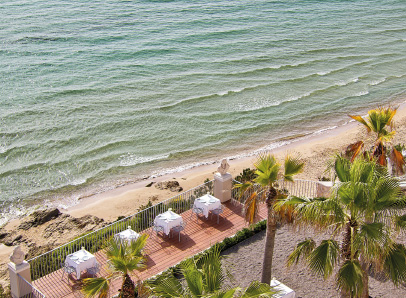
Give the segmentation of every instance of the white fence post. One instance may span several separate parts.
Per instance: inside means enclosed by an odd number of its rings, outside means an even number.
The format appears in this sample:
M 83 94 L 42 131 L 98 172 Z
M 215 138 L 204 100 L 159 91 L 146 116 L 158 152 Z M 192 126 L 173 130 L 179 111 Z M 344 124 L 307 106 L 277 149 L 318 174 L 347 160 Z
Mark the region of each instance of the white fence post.
M 228 201 L 231 200 L 232 188 L 232 176 L 231 174 L 227 172 L 229 166 L 226 159 L 223 159 L 217 173 L 214 176 L 214 188 L 213 192 L 214 196 L 220 200 L 223 203 Z
M 8 263 L 9 275 L 10 279 L 11 293 L 13 298 L 18 298 L 30 295 L 32 292 L 32 288 L 26 286 L 26 282 L 17 276 L 19 275 L 31 284 L 30 264 L 24 260 L 24 254 L 21 250 L 20 246 L 17 246 L 14 250 L 10 257 L 10 262 Z

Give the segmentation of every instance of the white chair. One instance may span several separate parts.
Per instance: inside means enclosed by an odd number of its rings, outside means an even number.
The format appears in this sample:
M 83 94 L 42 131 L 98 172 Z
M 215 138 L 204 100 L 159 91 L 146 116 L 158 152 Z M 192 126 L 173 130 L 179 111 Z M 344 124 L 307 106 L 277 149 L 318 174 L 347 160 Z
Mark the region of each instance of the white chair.
M 211 219 L 214 213 L 215 214 L 217 215 L 217 224 L 219 224 L 219 215 L 224 212 L 224 208 L 222 204 L 220 207 L 215 209 L 211 210 Z
M 181 231 L 185 229 L 186 224 L 183 221 L 181 224 L 172 228 L 172 232 L 177 232 L 179 236 L 179 243 L 180 241 Z
M 193 215 L 193 213 L 195 213 L 198 221 L 199 216 L 198 218 L 199 213 L 200 214 L 203 214 L 203 209 L 201 208 L 195 207 L 193 204 L 191 208 L 192 209 L 191 218 Z
M 61 280 L 63 280 L 63 278 L 65 274 L 65 272 L 68 276 L 68 278 L 70 274 L 76 273 L 76 269 L 72 266 L 68 266 L 70 265 L 66 262 L 65 263 L 61 263 L 61 265 L 63 272 Z
M 93 277 L 95 277 L 97 274 L 98 273 L 100 272 L 100 267 L 99 263 L 96 263 L 95 266 L 87 269 L 87 274 Z
M 152 228 L 156 233 L 158 237 L 158 233 L 160 232 L 163 232 L 164 231 L 164 227 L 162 226 L 157 225 L 153 224 Z

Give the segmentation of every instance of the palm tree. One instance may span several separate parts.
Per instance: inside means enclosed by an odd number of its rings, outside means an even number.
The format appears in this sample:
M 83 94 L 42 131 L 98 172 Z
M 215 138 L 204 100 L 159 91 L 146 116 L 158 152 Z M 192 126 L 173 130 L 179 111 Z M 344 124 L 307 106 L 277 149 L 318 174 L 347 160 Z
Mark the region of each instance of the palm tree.
M 109 268 L 111 272 L 106 278 L 102 277 L 84 279 L 82 291 L 88 297 L 95 297 L 97 296 L 101 298 L 107 297 L 110 287 L 110 282 L 114 279 L 121 276 L 122 278 L 122 285 L 120 290 L 120 297 L 126 298 L 129 297 L 134 297 L 135 289 L 135 285 L 129 274 L 137 270 L 145 268 L 145 257 L 143 254 L 143 249 L 145 246 L 148 236 L 147 234 L 143 234 L 136 240 L 130 242 L 112 239 L 106 249 L 106 253 L 108 260 Z
M 189 259 L 182 264 L 179 272 L 183 277 L 182 281 L 171 274 L 164 274 L 146 282 L 146 287 L 150 288 L 153 295 L 159 297 L 175 298 L 176 297 L 183 298 L 204 297 L 219 298 L 244 297 L 271 297 L 275 293 L 272 289 L 269 284 L 262 284 L 257 281 L 253 281 L 247 288 L 243 289 L 239 287 L 231 288 L 224 287 L 224 281 L 228 278 L 232 279 L 232 276 L 221 267 L 221 258 L 219 250 L 215 249 L 199 258 L 195 262 L 193 259 Z
M 358 115 L 350 115 L 350 117 L 364 125 L 366 128 L 368 133 L 372 132 L 376 135 L 373 146 L 370 159 L 375 158 L 380 165 L 387 166 L 387 157 L 389 157 L 393 163 L 396 170 L 403 175 L 403 166 L 405 162 L 402 154 L 394 147 L 388 151 L 387 144 L 391 142 L 395 134 L 393 127 L 393 119 L 396 113 L 397 109 L 387 108 L 378 108 L 369 111 L 366 120 Z M 357 141 L 357 142 L 349 145 L 347 149 L 348 154 L 352 156 L 351 158 L 352 162 L 361 152 L 365 145 L 363 141 Z M 369 155 L 366 151 L 364 155 Z
M 234 186 L 239 189 L 240 196 L 249 194 L 249 196 L 245 201 L 245 220 L 251 224 L 255 222 L 258 218 L 258 204 L 265 201 L 268 210 L 267 217 L 267 225 L 265 245 L 261 282 L 269 284 L 272 277 L 272 261 L 275 242 L 275 236 L 278 223 L 282 221 L 292 221 L 292 213 L 287 209 L 276 212 L 273 207 L 276 201 L 285 196 L 284 192 L 276 188 L 279 179 L 282 178 L 287 181 L 293 181 L 293 176 L 303 171 L 304 163 L 297 158 L 286 156 L 284 164 L 284 173 L 280 174 L 281 166 L 273 155 L 267 154 L 259 156 L 258 160 L 254 164 L 256 169 L 255 173 L 257 176 L 251 181 Z M 260 189 L 256 190 L 258 185 Z
M 310 238 L 298 244 L 288 258 L 288 265 L 296 264 L 299 260 L 303 260 L 313 272 L 321 275 L 325 278 L 331 276 L 335 267 L 339 267 L 336 276 L 336 283 L 341 292 L 342 297 L 368 297 L 368 274 L 370 270 L 386 272 L 387 276 L 397 285 L 406 281 L 406 246 L 394 242 L 393 231 L 399 231 L 406 228 L 406 215 L 400 216 L 400 212 L 406 205 L 406 198 L 402 196 L 397 180 L 389 176 L 386 169 L 372 161 L 356 158 L 353 163 L 343 157 L 337 156 L 334 167 L 338 181 L 330 198 L 289 198 L 279 203 L 276 209 L 284 205 L 295 205 L 297 223 L 304 225 L 310 225 L 332 232 L 332 238 L 323 241 L 317 246 L 316 242 Z M 342 236 L 341 248 L 336 238 Z

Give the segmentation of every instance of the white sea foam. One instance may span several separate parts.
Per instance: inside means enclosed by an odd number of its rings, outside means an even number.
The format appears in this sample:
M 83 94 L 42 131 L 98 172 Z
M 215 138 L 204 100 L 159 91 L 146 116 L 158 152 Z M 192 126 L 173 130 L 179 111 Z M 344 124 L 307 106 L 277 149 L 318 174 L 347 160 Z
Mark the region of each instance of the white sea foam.
M 373 81 L 370 83 L 369 84 L 369 85 L 374 86 L 375 86 L 386 81 L 386 78 L 381 78 L 383 79 L 380 79 Z
M 120 156 L 120 165 L 123 166 L 132 166 L 157 160 L 159 160 L 164 159 L 169 157 L 169 155 L 162 155 L 145 157 L 141 157 L 131 153 L 127 153 Z
M 358 97 L 359 97 L 369 94 L 369 91 L 367 90 L 363 90 L 365 91 L 361 91 L 357 93 L 353 96 Z

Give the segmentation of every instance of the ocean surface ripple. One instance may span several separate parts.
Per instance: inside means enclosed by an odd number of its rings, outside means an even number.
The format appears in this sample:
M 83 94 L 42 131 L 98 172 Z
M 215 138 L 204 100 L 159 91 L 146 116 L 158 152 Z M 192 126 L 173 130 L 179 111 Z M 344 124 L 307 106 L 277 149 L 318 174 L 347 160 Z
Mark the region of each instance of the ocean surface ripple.
M 331 1 L 277 0 L 273 1 L 223 0 L 218 1 L 150 0 L 122 1 L 37 1 L 18 0 L 1 4 L 0 41 L 0 120 L 0 186 L 1 224 L 40 205 L 68 206 L 77 202 L 78 198 L 116 187 L 150 175 L 158 175 L 216 161 L 222 158 L 252 154 L 261 148 L 271 149 L 301 137 L 342 125 L 349 121 L 348 113 L 362 113 L 378 105 L 396 104 L 405 99 L 406 57 L 406 7 L 403 0 Z

